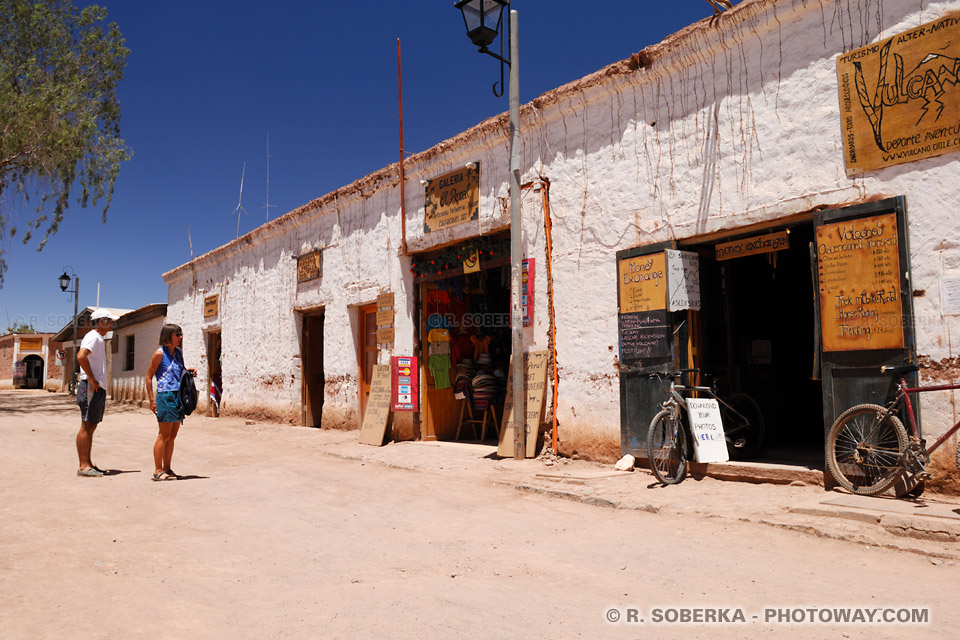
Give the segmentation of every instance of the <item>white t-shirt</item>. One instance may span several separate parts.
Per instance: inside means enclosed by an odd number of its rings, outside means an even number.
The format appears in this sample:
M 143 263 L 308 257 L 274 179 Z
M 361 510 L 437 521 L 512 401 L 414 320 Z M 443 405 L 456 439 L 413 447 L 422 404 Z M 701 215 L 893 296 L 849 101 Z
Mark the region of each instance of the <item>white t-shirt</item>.
M 105 344 L 104 338 L 95 330 L 91 330 L 83 337 L 80 348 L 89 350 L 88 358 L 90 367 L 98 384 L 104 387 L 106 386 L 106 367 Z M 89 377 L 81 366 L 78 378 L 80 380 L 85 380 Z

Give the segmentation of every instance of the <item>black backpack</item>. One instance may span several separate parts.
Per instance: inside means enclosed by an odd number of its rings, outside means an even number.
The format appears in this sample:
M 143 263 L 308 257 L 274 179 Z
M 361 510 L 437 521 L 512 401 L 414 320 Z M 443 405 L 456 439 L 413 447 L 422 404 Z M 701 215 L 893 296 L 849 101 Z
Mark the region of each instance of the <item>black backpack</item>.
M 179 397 L 181 406 L 185 415 L 189 415 L 196 409 L 198 402 L 198 394 L 193 375 L 183 366 L 179 384 Z M 182 365 L 183 363 L 182 353 L 178 347 L 176 354 Z

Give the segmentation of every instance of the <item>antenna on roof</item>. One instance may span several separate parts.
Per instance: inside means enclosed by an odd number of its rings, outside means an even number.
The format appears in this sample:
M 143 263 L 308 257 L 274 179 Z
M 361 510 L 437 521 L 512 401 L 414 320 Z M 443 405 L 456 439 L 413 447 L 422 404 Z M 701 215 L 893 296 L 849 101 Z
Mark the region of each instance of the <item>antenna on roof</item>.
M 245 161 L 243 164 L 241 179 L 240 189 L 240 193 L 237 207 L 233 211 L 237 213 L 238 218 L 237 225 L 236 238 L 239 238 L 239 227 L 240 217 L 241 213 L 246 214 L 246 210 L 242 206 L 242 194 L 243 184 L 245 172 Z
M 269 221 L 269 209 L 272 207 L 276 207 L 276 205 L 269 205 L 269 161 L 270 157 L 269 150 L 269 133 L 267 133 L 267 168 L 266 191 L 266 203 L 264 207 L 266 210 L 266 221 Z
M 186 225 L 186 227 L 188 235 L 188 240 L 190 248 L 190 254 L 191 262 L 193 259 L 193 254 L 192 239 L 191 234 L 189 229 L 189 225 Z

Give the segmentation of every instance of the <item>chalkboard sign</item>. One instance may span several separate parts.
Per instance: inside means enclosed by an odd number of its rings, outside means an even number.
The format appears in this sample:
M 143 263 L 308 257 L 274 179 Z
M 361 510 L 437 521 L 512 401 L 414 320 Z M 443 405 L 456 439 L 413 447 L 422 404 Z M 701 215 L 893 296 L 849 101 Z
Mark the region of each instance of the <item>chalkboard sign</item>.
M 625 313 L 619 314 L 620 356 L 620 360 L 625 362 L 648 358 L 659 358 L 668 357 L 671 352 L 671 331 L 668 325 L 666 310 L 659 310 Z

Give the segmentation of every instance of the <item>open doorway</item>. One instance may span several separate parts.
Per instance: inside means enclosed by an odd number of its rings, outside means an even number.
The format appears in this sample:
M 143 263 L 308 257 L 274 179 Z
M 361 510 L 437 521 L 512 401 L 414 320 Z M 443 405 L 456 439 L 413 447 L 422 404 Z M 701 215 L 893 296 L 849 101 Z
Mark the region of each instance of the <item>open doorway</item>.
M 717 246 L 739 239 L 734 237 L 684 248 L 699 252 L 702 305 L 699 321 L 699 348 L 696 360 L 701 369 L 717 376 L 720 394 L 742 392 L 754 398 L 763 412 L 766 427 L 763 445 L 755 460 L 822 466 L 824 445 L 822 384 L 814 370 L 818 347 L 810 248 L 813 238 L 813 225 L 807 221 L 778 229 L 765 229 L 762 234 L 785 233 L 789 245 L 774 251 L 736 257 L 722 256 Z
M 44 372 L 44 361 L 40 356 L 34 355 L 24 357 L 23 362 L 25 366 L 25 388 L 30 389 L 39 389 L 43 388 Z
M 209 395 L 211 408 L 210 413 L 211 417 L 219 417 L 223 390 L 221 360 L 221 333 L 219 330 L 207 332 L 206 339 L 208 370 L 208 377 L 210 381 Z
M 324 310 L 305 313 L 302 317 L 301 361 L 302 365 L 302 425 L 319 428 L 322 424 L 322 412 L 324 400 L 325 379 L 323 361 L 323 348 Z

